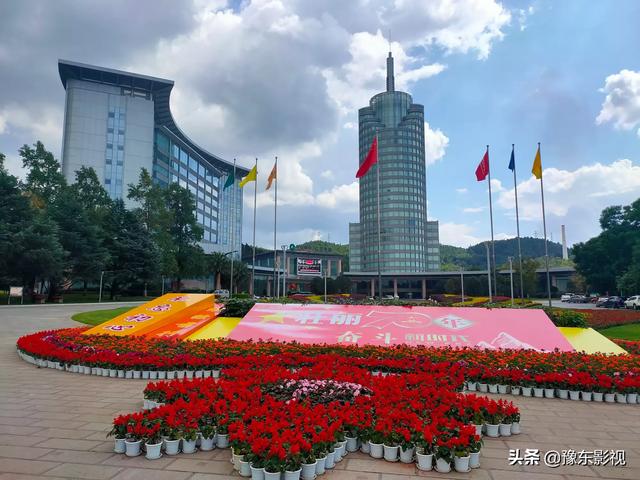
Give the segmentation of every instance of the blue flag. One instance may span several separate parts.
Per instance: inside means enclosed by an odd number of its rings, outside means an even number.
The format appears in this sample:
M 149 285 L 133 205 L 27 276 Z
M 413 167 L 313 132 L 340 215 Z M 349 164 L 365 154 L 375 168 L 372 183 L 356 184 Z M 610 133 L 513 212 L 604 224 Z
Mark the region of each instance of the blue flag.
M 515 162 L 514 149 L 512 148 L 511 156 L 510 158 L 510 162 L 508 166 L 509 169 L 513 171 L 515 170 Z

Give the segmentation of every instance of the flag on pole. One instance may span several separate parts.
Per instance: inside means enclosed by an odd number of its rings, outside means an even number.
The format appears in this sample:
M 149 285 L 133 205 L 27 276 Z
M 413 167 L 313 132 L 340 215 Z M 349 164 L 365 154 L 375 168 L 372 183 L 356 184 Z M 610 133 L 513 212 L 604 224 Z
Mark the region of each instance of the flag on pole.
M 223 190 L 225 190 L 230 187 L 235 183 L 235 172 L 231 172 L 233 173 L 230 173 L 224 185 Z
M 377 134 L 374 138 L 368 153 L 365 159 L 359 168 L 356 174 L 356 178 L 360 178 L 364 176 L 375 163 L 376 165 L 378 158 L 378 149 Z
M 274 165 L 270 174 L 269 173 L 268 181 L 267 185 L 266 190 L 269 190 L 271 188 L 272 184 L 273 181 L 277 179 L 277 164 L 274 164 Z
M 257 177 L 257 161 L 256 164 L 249 172 L 245 177 L 243 177 L 239 184 L 239 187 L 242 188 L 248 183 L 253 181 L 254 182 L 256 181 Z
M 541 161 L 540 146 L 538 146 L 538 147 L 533 164 L 532 169 L 532 174 L 538 179 L 542 179 L 542 166 Z
M 515 171 L 515 161 L 514 148 L 512 148 L 512 150 L 510 160 L 508 167 L 511 171 Z
M 484 155 L 481 161 L 478 165 L 475 172 L 476 177 L 478 181 L 482 181 L 486 178 L 489 173 L 489 155 L 487 150 Z

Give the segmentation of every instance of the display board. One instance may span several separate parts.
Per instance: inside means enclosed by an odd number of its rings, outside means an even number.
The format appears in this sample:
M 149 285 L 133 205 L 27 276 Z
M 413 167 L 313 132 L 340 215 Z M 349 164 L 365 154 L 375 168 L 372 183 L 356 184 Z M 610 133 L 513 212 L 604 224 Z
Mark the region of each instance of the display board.
M 277 304 L 257 303 L 227 337 L 236 340 L 263 339 L 308 343 L 392 345 L 398 344 L 435 346 L 476 347 L 487 349 L 523 349 L 571 351 L 575 350 L 541 309 L 496 309 L 453 307 L 409 307 L 377 306 Z
M 322 276 L 322 262 L 320 259 L 316 259 L 302 258 L 298 257 L 296 260 L 296 274 L 300 276 Z
M 597 331 L 591 328 L 563 327 L 558 327 L 559 330 L 577 351 L 583 351 L 590 354 L 600 353 L 609 354 L 623 354 L 628 352 L 624 349 Z

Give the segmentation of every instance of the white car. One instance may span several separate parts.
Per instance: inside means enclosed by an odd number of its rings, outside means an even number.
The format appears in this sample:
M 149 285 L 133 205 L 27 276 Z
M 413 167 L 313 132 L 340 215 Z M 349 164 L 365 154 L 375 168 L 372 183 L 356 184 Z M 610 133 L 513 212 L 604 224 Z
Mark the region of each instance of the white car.
M 568 302 L 574 294 L 570 293 L 564 293 L 560 298 L 562 302 Z
M 229 298 L 230 295 L 229 290 L 223 289 L 219 289 L 214 291 L 214 295 L 219 298 Z
M 636 295 L 628 298 L 624 303 L 625 307 L 628 309 L 640 309 L 640 295 Z

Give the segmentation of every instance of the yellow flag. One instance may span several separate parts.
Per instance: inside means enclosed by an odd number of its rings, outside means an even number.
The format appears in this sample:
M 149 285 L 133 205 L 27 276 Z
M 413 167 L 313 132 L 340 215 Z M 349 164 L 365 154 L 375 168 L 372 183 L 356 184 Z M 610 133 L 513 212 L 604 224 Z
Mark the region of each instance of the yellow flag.
M 269 190 L 271 188 L 272 184 L 273 181 L 277 179 L 277 164 L 274 164 L 274 166 L 268 178 L 268 181 L 267 185 L 266 190 Z
M 542 168 L 541 159 L 540 148 L 538 145 L 537 153 L 536 153 L 532 168 L 532 172 L 534 176 L 538 179 L 542 179 Z
M 239 183 L 239 187 L 242 188 L 249 182 L 256 181 L 257 177 L 257 165 L 254 165 L 254 166 L 245 177 L 243 177 L 241 181 Z

